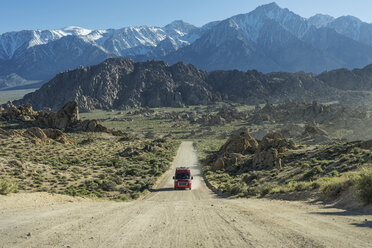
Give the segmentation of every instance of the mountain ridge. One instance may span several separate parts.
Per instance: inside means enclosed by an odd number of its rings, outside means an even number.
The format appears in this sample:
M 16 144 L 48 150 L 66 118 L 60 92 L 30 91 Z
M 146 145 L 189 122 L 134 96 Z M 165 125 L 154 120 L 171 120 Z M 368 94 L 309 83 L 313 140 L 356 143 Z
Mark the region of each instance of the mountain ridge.
M 224 20 L 211 22 L 200 27 L 178 20 L 162 27 L 141 26 L 116 29 L 92 30 L 74 26 L 51 30 L 25 30 L 17 32 L 9 32 L 0 35 L 0 76 L 4 78 L 13 73 L 27 80 L 40 80 L 45 82 L 52 78 L 57 73 L 83 65 L 93 65 L 112 57 L 129 57 L 136 61 L 157 60 L 163 60 L 171 64 L 183 61 L 196 65 L 198 68 L 209 71 L 222 69 L 227 70 L 231 69 L 248 70 L 255 69 L 263 72 L 284 71 L 290 72 L 303 71 L 316 73 L 345 67 L 349 69 L 366 66 L 372 62 L 372 24 L 365 23 L 355 17 L 347 16 L 335 18 L 330 16 L 318 14 L 309 18 L 302 17 L 288 9 L 279 7 L 276 3 L 265 4 L 248 13 L 236 15 Z
M 96 109 L 123 109 L 143 107 L 182 107 L 188 105 L 202 105 L 211 104 L 222 101 L 250 104 L 259 104 L 269 102 L 280 102 L 286 99 L 311 101 L 315 100 L 324 101 L 341 100 L 345 95 L 347 90 L 354 90 L 355 86 L 353 82 L 357 80 L 359 86 L 366 90 L 372 90 L 372 64 L 362 69 L 349 70 L 345 69 L 325 72 L 319 75 L 302 72 L 296 73 L 278 72 L 265 74 L 255 70 L 245 71 L 232 70 L 228 71 L 219 70 L 210 72 L 199 70 L 195 66 L 181 62 L 171 65 L 163 61 L 136 62 L 127 58 L 110 58 L 97 65 L 91 66 L 82 66 L 77 69 L 59 74 L 36 91 L 28 94 L 21 100 L 13 101 L 17 105 L 29 103 L 37 110 L 56 110 L 69 101 L 76 101 L 81 111 L 90 111 Z

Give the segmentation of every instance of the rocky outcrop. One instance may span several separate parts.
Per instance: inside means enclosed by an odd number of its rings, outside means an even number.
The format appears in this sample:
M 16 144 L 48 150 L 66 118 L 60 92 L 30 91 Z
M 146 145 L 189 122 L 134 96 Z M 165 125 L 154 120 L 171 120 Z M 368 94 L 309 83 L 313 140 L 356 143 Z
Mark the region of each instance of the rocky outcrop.
M 303 133 L 303 136 L 328 136 L 328 133 L 324 130 L 319 127 L 318 127 L 315 125 L 307 125 L 306 124 L 305 129 Z
M 220 148 L 219 153 L 222 154 L 231 153 L 250 154 L 254 153 L 257 149 L 258 145 L 258 143 L 255 139 L 251 137 L 247 129 L 244 128 L 239 130 L 229 138 L 225 144 Z
M 35 144 L 41 144 L 50 143 L 51 141 L 55 141 L 64 144 L 74 144 L 74 142 L 73 142 L 66 137 L 63 132 L 57 129 L 44 129 L 44 130 L 37 127 L 31 127 L 33 128 L 29 128 L 24 131 L 12 130 L 5 130 L 0 128 L 0 136 L 6 137 L 10 137 L 15 136 L 29 138 Z
M 7 110 L 0 112 L 0 118 L 7 121 L 14 121 L 22 123 L 26 126 L 35 126 L 41 128 L 63 129 L 76 131 L 91 132 L 104 132 L 109 133 L 115 136 L 127 136 L 129 135 L 121 131 L 115 130 L 111 130 L 100 124 L 98 120 L 86 120 L 82 121 L 79 117 L 79 111 L 78 106 L 76 102 L 72 101 L 65 104 L 58 112 L 34 111 L 30 104 L 25 104 L 18 107 L 13 106 L 9 106 Z
M 281 128 L 279 132 L 286 138 L 295 138 L 300 137 L 303 132 L 303 127 L 299 126 L 301 125 L 290 123 L 285 123 Z
M 23 134 L 23 136 L 37 140 L 41 142 L 46 142 L 48 139 L 47 135 L 39 128 L 35 127 L 34 127 L 26 130 Z
M 43 131 L 48 138 L 54 140 L 63 144 L 74 144 L 74 142 L 73 142 L 66 137 L 63 132 L 57 129 L 45 129 Z
M 117 58 L 107 59 L 107 60 L 100 64 L 95 66 L 81 67 L 75 70 L 66 72 L 59 74 L 48 83 L 44 85 L 37 91 L 29 94 L 19 101 L 15 101 L 15 104 L 31 103 L 35 109 L 50 109 L 55 111 L 63 106 L 66 101 L 77 101 L 80 110 L 85 111 L 96 109 L 124 109 L 138 107 L 160 107 L 164 106 L 175 107 L 182 107 L 186 105 L 193 105 L 208 104 L 222 99 L 217 94 L 213 94 L 209 85 L 205 82 L 206 72 L 198 70 L 194 66 L 181 63 L 170 66 L 161 61 L 135 62 L 131 59 Z
M 277 168 L 281 168 L 281 160 L 278 154 L 286 151 L 286 150 L 295 148 L 295 144 L 291 141 L 286 139 L 279 133 L 269 133 L 261 140 L 255 153 L 253 159 L 253 166 L 261 169 L 263 168 L 268 169 Z
M 243 128 L 233 132 L 231 136 L 224 145 L 222 145 L 218 152 L 210 155 L 206 158 L 206 163 L 211 166 L 211 169 L 215 171 L 220 170 L 234 170 L 240 166 L 244 166 L 251 169 L 264 169 L 281 168 L 282 164 L 279 154 L 291 149 L 297 148 L 293 142 L 283 137 L 283 135 L 279 133 L 269 133 L 259 142 L 250 136 L 247 129 Z
M 212 166 L 212 170 L 216 171 L 219 170 L 229 170 L 238 165 L 244 160 L 242 155 L 238 153 L 226 153 L 228 154 L 224 154 L 217 158 L 215 162 L 210 166 Z
M 1 118 L 7 121 L 18 121 L 26 123 L 32 125 L 44 128 L 56 128 L 60 129 L 71 128 L 75 126 L 79 121 L 79 111 L 76 102 L 68 102 L 56 113 L 51 112 L 39 111 L 34 111 L 30 104 L 26 104 L 16 107 L 14 105 L 10 106 L 7 110 L 1 112 Z
M 108 132 L 109 130 L 98 122 L 97 120 L 85 120 L 81 122 L 79 122 L 78 128 L 85 132 Z
M 314 122 L 324 124 L 332 123 L 337 122 L 342 122 L 346 120 L 353 119 L 365 119 L 367 115 L 366 111 L 353 110 L 346 107 L 327 105 L 320 104 L 315 101 L 311 103 L 300 102 L 288 100 L 283 103 L 276 106 L 271 104 L 267 104 L 262 108 L 257 107 L 252 115 L 249 120 L 253 123 L 259 124 L 263 122 L 268 121 L 275 123 L 280 123 L 297 122 L 301 123 L 306 122 Z
M 316 125 L 315 123 L 310 123 L 312 124 L 307 124 L 304 131 L 300 137 L 301 137 L 303 143 L 308 144 L 323 144 L 328 143 L 332 140 L 328 137 L 328 133 L 324 130 Z
M 211 114 L 206 114 L 197 118 L 194 122 L 198 123 L 202 125 L 211 126 L 218 125 L 222 125 L 226 123 L 226 120 L 220 116 Z
M 281 101 L 284 96 L 290 99 L 327 100 L 338 99 L 343 95 L 337 90 L 316 78 L 313 74 L 299 73 L 272 73 L 266 74 L 255 71 L 218 71 L 208 72 L 199 70 L 192 65 L 187 65 L 181 62 L 170 66 L 162 61 L 135 62 L 130 59 L 122 58 L 111 58 L 96 66 L 79 67 L 78 69 L 61 73 L 35 92 L 28 94 L 22 99 L 14 102 L 17 106 L 26 103 L 31 103 L 34 108 L 38 110 L 42 109 L 56 111 L 69 101 L 76 101 L 80 110 L 85 111 L 96 109 L 123 109 L 145 107 L 182 107 L 188 105 L 202 105 L 211 104 L 220 101 L 226 101 L 250 104 L 261 104 L 268 101 L 273 102 Z M 234 112 L 225 111 L 218 114 L 227 121 Z
M 284 152 L 289 149 L 293 149 L 296 147 L 295 146 L 294 142 L 283 137 L 283 135 L 279 133 L 269 133 L 260 141 L 258 147 L 257 151 L 267 150 L 271 148 L 277 149 L 280 152 Z
M 244 161 L 244 156 L 248 154 L 252 154 L 257 150 L 258 144 L 256 140 L 250 136 L 249 131 L 245 128 L 234 131 L 231 136 L 219 150 L 218 152 L 207 157 L 207 163 L 211 166 L 213 171 L 220 170 L 230 170 L 240 164 Z
M 281 163 L 281 159 L 279 158 L 279 154 L 277 149 L 273 148 L 269 148 L 268 150 L 262 150 L 257 152 L 253 158 L 253 165 L 258 168 L 263 169 L 281 168 L 282 164 Z

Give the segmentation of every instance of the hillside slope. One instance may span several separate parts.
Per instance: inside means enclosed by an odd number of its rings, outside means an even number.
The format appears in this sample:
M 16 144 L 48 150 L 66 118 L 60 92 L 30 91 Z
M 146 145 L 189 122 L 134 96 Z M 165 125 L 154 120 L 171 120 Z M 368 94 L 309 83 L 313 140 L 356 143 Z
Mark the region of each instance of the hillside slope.
M 81 67 L 75 70 L 61 73 L 35 92 L 28 94 L 22 99 L 13 103 L 17 105 L 30 102 L 35 109 L 48 109 L 57 110 L 69 101 L 76 101 L 83 112 L 95 109 L 124 109 L 136 107 L 181 107 L 187 105 L 202 105 L 214 103 L 218 101 L 226 101 L 255 104 L 280 101 L 284 99 L 329 100 L 337 99 L 342 96 L 343 92 L 327 85 L 312 74 L 300 73 L 276 73 L 264 74 L 257 71 L 219 71 L 207 72 L 199 70 L 194 66 L 180 63 L 170 66 L 161 61 L 135 62 L 129 59 L 113 58 L 95 66 Z

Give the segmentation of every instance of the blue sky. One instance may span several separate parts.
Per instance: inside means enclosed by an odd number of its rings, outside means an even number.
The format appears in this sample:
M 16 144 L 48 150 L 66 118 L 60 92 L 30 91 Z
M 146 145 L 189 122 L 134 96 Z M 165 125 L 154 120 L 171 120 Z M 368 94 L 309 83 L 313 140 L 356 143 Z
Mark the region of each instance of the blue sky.
M 141 25 L 162 26 L 167 24 L 174 20 L 181 19 L 192 24 L 200 26 L 210 21 L 221 20 L 234 15 L 249 12 L 260 5 L 273 2 L 273 0 L 264 1 L 260 0 L 99 0 L 0 0 L 0 33 L 29 29 L 55 29 L 70 26 L 79 26 L 92 29 L 119 28 L 132 25 L 137 26 Z M 278 0 L 276 1 L 282 8 L 287 8 L 304 17 L 308 17 L 318 13 L 329 14 L 335 17 L 346 15 L 353 15 L 367 22 L 372 23 L 372 0 Z

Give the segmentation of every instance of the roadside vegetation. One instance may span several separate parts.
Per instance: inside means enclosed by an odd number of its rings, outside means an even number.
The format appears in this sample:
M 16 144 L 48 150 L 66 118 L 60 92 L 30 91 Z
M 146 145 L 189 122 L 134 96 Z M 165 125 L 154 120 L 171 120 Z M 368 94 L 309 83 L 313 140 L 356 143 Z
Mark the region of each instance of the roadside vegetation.
M 336 144 L 308 147 L 299 151 L 293 151 L 280 154 L 282 162 L 282 168 L 262 169 L 251 168 L 250 157 L 248 156 L 241 164 L 237 164 L 230 168 L 215 171 L 210 164 L 206 163 L 208 155 L 217 153 L 220 148 L 215 146 L 211 149 L 207 142 L 200 141 L 196 143 L 197 149 L 201 151 L 200 159 L 204 165 L 203 169 L 205 177 L 215 191 L 228 196 L 249 197 L 261 197 L 277 195 L 285 195 L 289 193 L 305 194 L 308 193 L 319 193 L 329 199 L 335 199 L 339 197 L 348 190 L 353 190 L 361 201 L 366 204 L 372 204 L 372 151 L 357 147 L 352 143 L 340 143 Z
M 10 194 L 8 193 L 13 193 L 17 192 L 17 184 L 9 180 L 5 179 L 0 179 L 0 194 L 5 195 Z
M 36 145 L 24 137 L 13 137 L 0 139 L 0 170 L 3 177 L 0 184 L 0 194 L 6 194 L 14 192 L 18 189 L 19 192 L 33 192 L 38 191 L 65 194 L 75 196 L 83 196 L 123 200 L 136 199 L 151 189 L 158 177 L 164 173 L 169 167 L 180 142 L 163 139 L 153 140 L 149 139 L 137 140 L 122 140 L 118 137 L 103 133 L 67 133 L 66 136 L 75 144 L 68 145 L 57 142 Z

